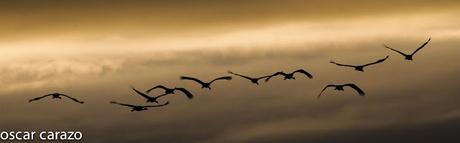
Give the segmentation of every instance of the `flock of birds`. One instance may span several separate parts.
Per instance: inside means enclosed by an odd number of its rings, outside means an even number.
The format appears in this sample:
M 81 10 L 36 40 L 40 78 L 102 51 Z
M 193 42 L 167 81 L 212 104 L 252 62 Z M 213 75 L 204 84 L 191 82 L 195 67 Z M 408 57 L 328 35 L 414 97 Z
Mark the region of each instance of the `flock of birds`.
M 135 111 L 140 111 L 147 110 L 153 107 L 160 107 L 168 105 L 170 101 L 160 104 L 158 99 L 167 95 L 173 95 L 177 93 L 176 91 L 180 92 L 184 95 L 189 99 L 191 99 L 195 96 L 185 88 L 179 87 L 167 87 L 162 85 L 158 85 L 143 92 L 133 87 L 131 87 L 133 91 L 143 98 L 145 98 L 147 102 L 155 103 L 155 105 L 146 105 L 146 106 L 121 103 L 115 101 L 111 101 L 110 103 L 128 107 L 130 107 L 132 112 Z M 282 76 L 286 80 L 295 80 L 295 74 L 302 74 L 308 78 L 312 79 L 313 75 L 303 69 L 301 69 L 288 73 L 282 72 L 277 72 L 271 75 L 262 76 L 258 77 L 252 77 L 228 71 L 229 75 L 237 76 L 248 80 L 254 84 L 259 85 L 259 81 L 263 79 L 267 82 L 273 77 Z M 343 91 L 345 87 L 349 87 L 357 92 L 359 96 L 364 96 L 365 93 L 360 87 L 353 83 L 347 83 L 345 84 L 333 84 L 327 85 L 322 89 L 317 98 L 320 98 L 324 91 L 329 88 L 334 88 L 334 90 Z M 203 81 L 199 79 L 192 77 L 185 76 L 181 76 L 180 79 L 185 80 L 192 81 L 202 86 L 200 88 L 205 88 L 211 91 L 211 86 L 214 82 L 218 81 L 227 80 L 232 80 L 232 76 L 225 76 L 216 78 L 208 82 Z M 390 56 L 386 56 L 385 58 L 367 64 L 359 65 L 353 65 L 343 64 L 332 61 L 329 62 L 338 66 L 346 67 L 350 67 L 357 71 L 364 72 L 364 68 L 366 67 L 384 62 Z M 62 97 L 68 98 L 78 103 L 83 104 L 84 102 L 65 94 L 57 93 L 53 93 L 42 96 L 34 98 L 29 100 L 29 102 L 35 101 L 51 96 L 52 99 L 62 99 Z M 407 54 L 400 51 L 392 48 L 384 44 L 383 46 L 388 49 L 396 52 L 404 56 L 405 60 L 413 61 L 413 56 L 420 50 L 426 46 L 431 40 L 430 38 L 413 52 L 411 54 Z M 149 95 L 150 91 L 151 92 L 155 90 L 162 90 L 165 92 L 161 95 L 153 96 Z

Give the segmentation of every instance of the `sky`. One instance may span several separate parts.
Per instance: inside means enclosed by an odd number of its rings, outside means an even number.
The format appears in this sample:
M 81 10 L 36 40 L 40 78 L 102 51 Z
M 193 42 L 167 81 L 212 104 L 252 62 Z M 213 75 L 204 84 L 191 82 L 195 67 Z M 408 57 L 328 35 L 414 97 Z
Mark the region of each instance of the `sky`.
M 319 142 L 324 143 L 355 142 L 458 142 L 457 133 L 460 127 L 460 89 L 460 65 L 454 61 L 460 60 L 460 19 L 460 2 L 452 0 L 411 0 L 407 1 L 339 0 L 177 0 L 126 1 L 122 0 L 2 0 L 0 4 L 0 92 L 0 127 L 4 130 L 79 130 L 83 132 L 85 142 L 145 142 L 198 143 Z M 130 112 L 128 108 L 108 103 L 112 101 L 141 105 L 149 104 L 131 90 L 131 86 L 143 91 L 160 84 L 173 87 L 185 87 L 195 94 L 195 99 L 189 100 L 180 94 L 162 98 L 162 102 L 170 101 L 170 105 L 141 112 Z M 230 81 L 216 82 L 210 91 L 192 82 L 179 80 L 180 75 L 191 76 L 206 80 L 226 75 L 228 70 L 255 77 L 272 74 L 278 71 L 292 71 L 302 68 L 313 74 L 314 78 L 308 79 L 296 74 L 296 80 L 286 80 L 275 78 L 258 86 L 238 77 Z M 363 98 L 347 88 L 344 92 L 327 90 L 321 99 L 315 98 L 326 84 L 355 83 L 367 93 Z M 54 92 L 64 93 L 85 101 L 83 105 L 67 100 L 57 100 L 45 99 L 28 104 L 28 99 Z M 365 64 L 387 56 L 391 56 L 384 63 L 367 68 L 362 72 L 329 64 L 330 60 L 350 64 Z M 414 56 L 414 61 L 405 61 L 403 56 L 382 47 L 386 44 L 407 53 L 411 52 L 431 37 L 431 42 Z M 152 95 L 161 94 L 155 91 Z

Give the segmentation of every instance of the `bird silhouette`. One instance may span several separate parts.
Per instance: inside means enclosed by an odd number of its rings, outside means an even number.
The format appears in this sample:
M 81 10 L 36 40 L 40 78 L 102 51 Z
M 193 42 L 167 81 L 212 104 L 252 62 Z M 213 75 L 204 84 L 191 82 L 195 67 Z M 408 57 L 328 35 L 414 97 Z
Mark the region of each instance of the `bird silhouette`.
M 170 95 L 168 94 L 164 94 L 157 96 L 150 96 L 138 90 L 133 87 L 131 87 L 137 94 L 147 99 L 146 102 L 152 102 L 159 103 L 158 100 L 158 98 L 162 97 L 166 95 Z
M 238 74 L 231 71 L 228 71 L 229 74 L 231 74 L 242 77 L 243 78 L 250 80 L 251 82 L 257 85 L 259 85 L 259 82 L 258 81 L 262 79 L 270 77 L 271 76 L 264 76 L 256 78 L 249 77 L 244 75 Z
M 165 104 L 155 105 L 149 105 L 145 106 L 135 105 L 120 103 L 113 101 L 109 102 L 112 104 L 117 104 L 123 106 L 131 107 L 131 109 L 132 107 L 131 112 L 138 111 L 142 111 L 147 110 L 151 107 L 160 107 L 165 106 L 169 104 L 169 101 L 164 103 Z
M 412 53 L 410 54 L 406 54 L 402 52 L 395 49 L 391 48 L 388 46 L 384 44 L 382 45 L 386 48 L 396 52 L 404 56 L 405 58 L 405 60 L 411 60 L 409 61 L 413 60 L 413 57 L 415 54 L 416 53 L 423 48 L 430 42 L 431 38 L 430 38 L 418 48 Z
M 58 93 L 52 93 L 50 94 L 49 94 L 42 96 L 34 98 L 29 100 L 29 102 L 31 102 L 42 99 L 43 98 L 50 96 L 52 96 L 52 99 L 62 99 L 61 95 L 62 96 L 66 97 L 78 103 L 82 104 L 85 102 L 81 101 L 77 100 L 77 99 L 64 94 Z
M 364 71 L 364 67 L 365 67 L 376 64 L 384 62 L 389 56 L 386 56 L 385 58 L 378 60 L 374 62 L 362 65 L 349 65 L 337 63 L 333 61 L 330 61 L 330 63 L 334 64 L 339 66 L 352 67 L 357 71 L 365 72 Z
M 150 93 L 152 90 L 157 89 L 163 89 L 165 91 L 163 95 L 159 95 L 162 96 L 171 94 L 175 94 L 176 89 L 177 90 L 183 93 L 187 96 L 188 99 L 192 99 L 194 97 L 193 94 L 186 89 L 184 88 L 176 88 L 178 87 L 173 88 L 169 88 L 162 85 L 158 85 L 146 91 L 148 93 Z
M 184 76 L 181 76 L 180 79 L 183 80 L 191 80 L 196 82 L 200 84 L 201 84 L 202 88 L 206 88 L 210 90 L 211 90 L 211 87 L 210 87 L 213 82 L 219 80 L 230 80 L 233 78 L 230 76 L 225 76 L 217 78 L 216 78 L 213 80 L 209 82 L 204 82 L 196 78 Z
M 294 74 L 297 73 L 301 73 L 305 75 L 309 78 L 310 78 L 310 79 L 314 77 L 309 73 L 306 71 L 302 69 L 300 69 L 293 72 L 289 73 L 282 72 L 281 70 L 281 72 L 277 72 L 274 74 L 265 79 L 266 83 L 267 82 L 273 77 L 280 75 L 284 76 L 284 80 L 289 80 L 293 79 L 291 80 L 295 79 Z
M 325 86 L 318 96 L 317 98 L 321 98 L 320 97 L 325 90 L 330 87 L 334 87 L 334 90 L 343 91 L 344 91 L 344 87 L 348 86 L 355 90 L 356 91 L 357 91 L 360 96 L 364 96 L 365 94 L 358 86 L 352 83 L 346 83 L 348 84 L 338 85 L 332 84 Z

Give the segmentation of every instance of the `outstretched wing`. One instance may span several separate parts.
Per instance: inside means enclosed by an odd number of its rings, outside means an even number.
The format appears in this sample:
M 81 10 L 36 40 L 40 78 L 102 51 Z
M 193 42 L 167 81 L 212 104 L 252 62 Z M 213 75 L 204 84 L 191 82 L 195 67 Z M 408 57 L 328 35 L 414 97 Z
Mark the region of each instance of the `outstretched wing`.
M 330 87 L 334 87 L 336 85 L 331 85 L 333 84 L 329 85 L 328 85 L 324 87 L 317 97 L 318 98 L 320 98 L 322 94 L 326 89 Z
M 224 77 L 220 77 L 215 79 L 210 82 L 211 83 L 215 82 L 213 81 L 222 80 L 230 80 L 233 78 L 230 76 L 222 76 Z
M 383 46 L 386 48 L 391 50 L 397 52 L 402 55 L 406 56 L 408 55 L 402 52 L 392 48 L 384 44 Z
M 268 76 L 264 76 L 256 78 L 258 80 L 271 77 L 271 75 L 266 75 Z
M 164 93 L 166 94 L 159 95 L 154 98 L 158 98 L 157 99 L 159 98 L 167 95 L 172 95 L 168 93 Z
M 203 84 L 201 85 L 206 84 L 204 82 L 196 78 L 184 76 L 181 76 L 180 79 L 183 80 L 190 80 L 200 83 L 198 84 Z
M 348 65 L 337 63 L 333 61 L 331 61 L 329 62 L 338 66 L 352 67 L 357 67 L 353 65 Z
M 383 62 L 388 58 L 390 57 L 388 56 L 385 57 L 385 58 L 378 60 L 375 62 L 363 65 L 363 66 L 367 66 L 380 63 Z
M 194 97 L 193 94 L 184 88 L 175 88 L 175 90 L 178 90 L 182 92 L 190 99 L 192 99 Z
M 348 86 L 352 88 L 358 92 L 360 96 L 364 96 L 365 95 L 364 91 L 360 89 L 357 85 L 350 83 L 346 84 L 343 86 Z
M 243 75 L 235 73 L 231 72 L 233 71 L 228 71 L 229 74 L 231 74 L 245 78 L 251 80 L 256 79 L 254 78 L 253 78 Z
M 137 107 L 134 105 L 128 104 L 120 103 L 113 101 L 109 102 L 112 104 L 116 104 L 124 106 L 133 107 Z
M 50 96 L 53 94 L 49 94 L 42 96 L 31 99 L 28 101 L 30 102 L 34 101 L 39 100 L 46 97 Z
M 287 74 L 283 72 L 277 72 L 272 75 L 268 76 L 265 80 L 265 82 L 267 82 L 273 77 L 280 75 L 286 76 Z
M 70 96 L 64 94 L 60 94 L 60 95 L 68 98 L 78 103 L 82 104 L 85 102 L 75 99 L 77 98 L 74 98 Z
M 313 76 L 309 73 L 306 71 L 302 69 L 298 69 L 300 70 L 297 70 L 293 72 L 292 73 L 292 74 L 299 73 L 305 74 L 308 78 L 313 78 Z
M 160 107 L 165 106 L 169 104 L 169 101 L 166 102 L 166 103 L 158 105 L 154 105 L 142 106 L 145 107 Z
M 158 85 L 146 91 L 148 93 L 149 93 L 153 90 L 159 88 L 166 90 L 168 89 L 168 88 L 162 85 Z
M 425 47 L 431 40 L 431 38 L 430 38 L 418 48 L 410 55 L 413 55 L 421 49 Z
M 152 98 L 150 96 L 144 93 L 139 91 L 133 87 L 131 87 L 137 94 L 147 99 Z

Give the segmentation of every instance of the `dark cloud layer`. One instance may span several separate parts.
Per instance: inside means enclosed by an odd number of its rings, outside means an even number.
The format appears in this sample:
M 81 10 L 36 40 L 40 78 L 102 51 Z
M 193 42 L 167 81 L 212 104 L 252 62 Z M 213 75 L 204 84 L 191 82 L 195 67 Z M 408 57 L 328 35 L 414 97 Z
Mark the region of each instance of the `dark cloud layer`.
M 81 0 L 77 1 L 65 0 L 8 0 L 0 2 L 0 29 L 2 40 L 13 39 L 35 38 L 43 36 L 70 35 L 100 36 L 113 35 L 121 35 L 139 37 L 147 35 L 152 36 L 159 36 L 174 33 L 189 33 L 196 34 L 207 29 L 214 29 L 214 31 L 225 31 L 253 27 L 298 21 L 336 20 L 340 21 L 353 17 L 371 17 L 401 13 L 441 13 L 458 9 L 459 2 L 454 0 L 442 0 L 438 1 L 424 0 L 402 1 L 379 1 L 357 0 L 348 1 L 334 0 L 290 0 L 286 1 L 270 0 L 234 0 L 230 1 L 222 0 L 204 0 L 194 1 L 188 0 L 170 1 L 164 0 L 146 1 L 138 0 L 134 1 L 114 0 Z
M 448 142 L 456 142 L 459 140 L 455 138 L 456 133 L 460 131 L 459 119 L 455 119 L 453 120 L 443 121 L 425 124 L 409 125 L 394 125 L 376 128 L 350 129 L 346 129 L 339 131 L 327 131 L 311 133 L 312 132 L 304 132 L 292 134 L 284 136 L 265 137 L 250 141 L 249 142 L 258 143 L 256 142 L 267 143 L 274 143 L 283 142 L 302 143 L 306 142 L 331 143 L 335 142 L 364 143 L 371 142 L 380 143 L 397 142 L 406 143 L 410 142 L 423 143 Z

